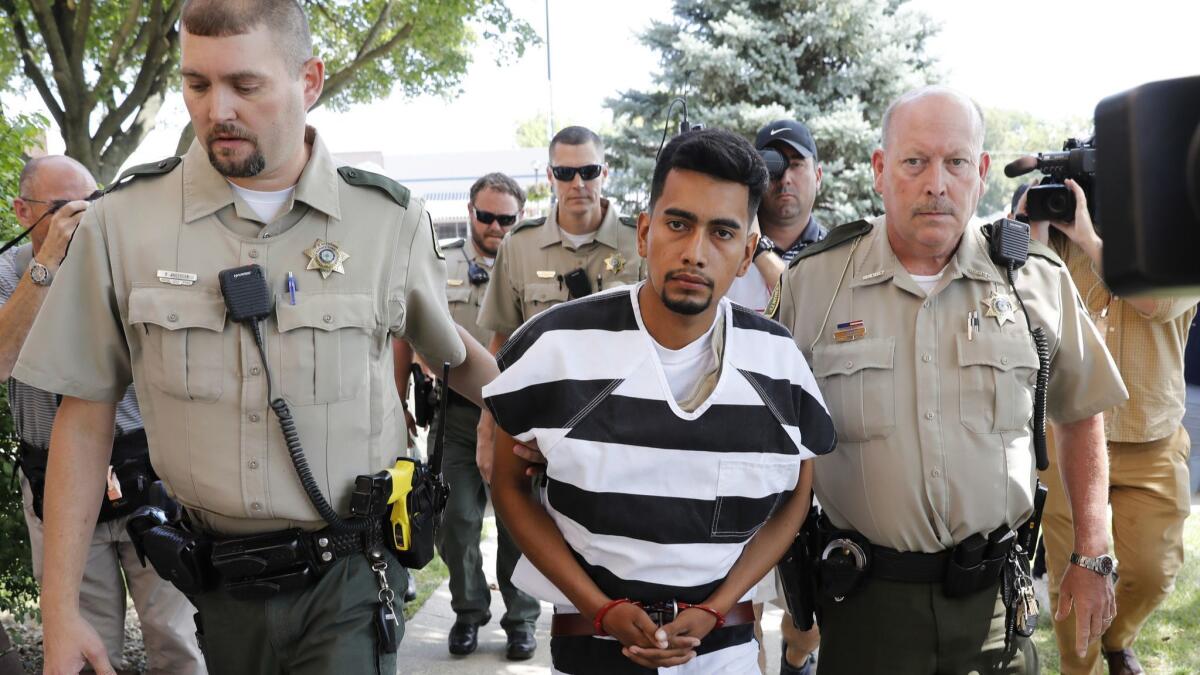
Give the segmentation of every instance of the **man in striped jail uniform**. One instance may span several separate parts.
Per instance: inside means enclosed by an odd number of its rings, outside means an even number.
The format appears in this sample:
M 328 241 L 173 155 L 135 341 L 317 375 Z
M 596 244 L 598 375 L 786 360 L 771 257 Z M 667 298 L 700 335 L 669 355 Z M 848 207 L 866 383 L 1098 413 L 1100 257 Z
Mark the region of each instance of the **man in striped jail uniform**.
M 833 425 L 805 361 L 784 328 L 723 298 L 734 278 L 746 272 L 757 240 L 748 227 L 768 181 L 764 164 L 747 141 L 724 130 L 682 133 L 663 148 L 652 182 L 650 210 L 638 219 L 638 252 L 648 260 L 648 280 L 554 307 L 519 328 L 496 356 L 502 373 L 484 392 L 498 425 L 493 474 L 493 500 L 524 554 L 514 573 L 514 583 L 556 607 L 551 642 L 554 670 L 563 673 L 758 673 L 758 648 L 753 636 L 752 588 L 785 553 L 810 505 L 810 470 L 803 460 L 833 450 Z M 547 460 L 540 505 L 529 496 L 525 461 L 512 452 L 515 442 L 536 446 Z

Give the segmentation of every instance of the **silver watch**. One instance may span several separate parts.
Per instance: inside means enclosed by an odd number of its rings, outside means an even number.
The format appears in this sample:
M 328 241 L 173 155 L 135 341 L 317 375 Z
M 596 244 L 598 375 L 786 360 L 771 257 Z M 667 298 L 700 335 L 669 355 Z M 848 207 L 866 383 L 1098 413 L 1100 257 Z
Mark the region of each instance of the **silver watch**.
M 36 259 L 32 261 L 29 269 L 31 281 L 36 285 L 41 286 L 49 286 L 53 279 L 53 273 L 44 265 L 36 261 Z
M 1095 557 L 1084 556 L 1077 553 L 1072 553 L 1070 559 L 1071 563 L 1082 567 L 1102 576 L 1110 576 L 1116 572 L 1117 568 L 1117 561 L 1113 556 L 1106 554 Z

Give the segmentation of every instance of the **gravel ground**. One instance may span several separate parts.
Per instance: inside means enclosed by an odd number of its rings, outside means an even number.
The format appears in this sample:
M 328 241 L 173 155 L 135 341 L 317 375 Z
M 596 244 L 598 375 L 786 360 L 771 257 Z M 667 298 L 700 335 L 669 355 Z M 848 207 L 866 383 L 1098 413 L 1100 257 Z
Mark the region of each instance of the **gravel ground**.
M 0 613 L 0 619 L 20 653 L 22 663 L 27 673 L 40 673 L 42 669 L 42 630 L 40 622 L 35 618 L 31 617 L 21 622 L 14 621 L 12 614 Z M 123 656 L 125 663 L 122 673 L 144 673 L 146 664 L 140 625 L 132 601 L 127 599 L 127 609 L 125 629 L 125 642 Z

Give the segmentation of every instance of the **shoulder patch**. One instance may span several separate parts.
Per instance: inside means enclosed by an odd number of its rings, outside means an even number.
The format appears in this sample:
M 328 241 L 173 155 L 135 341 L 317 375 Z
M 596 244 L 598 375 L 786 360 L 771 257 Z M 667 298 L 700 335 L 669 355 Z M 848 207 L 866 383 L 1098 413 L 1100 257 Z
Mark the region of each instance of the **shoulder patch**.
M 789 268 L 795 266 L 800 260 L 832 249 L 868 234 L 873 228 L 873 224 L 866 220 L 860 220 L 834 227 L 825 238 L 806 247 L 789 263 Z
M 372 172 L 347 166 L 337 168 L 338 173 L 345 182 L 351 185 L 374 188 L 385 193 L 402 208 L 408 208 L 410 197 L 410 190 L 389 177 Z
M 465 238 L 459 237 L 439 244 L 442 249 L 455 249 L 462 248 L 465 244 Z
M 104 190 L 105 194 L 116 191 L 128 183 L 143 177 L 165 175 L 174 170 L 182 161 L 182 157 L 174 156 L 157 161 L 132 167 L 121 174 L 119 178 Z
M 618 219 L 620 223 L 626 226 L 631 227 L 636 227 L 637 223 L 637 219 L 632 216 L 619 216 Z
M 1065 267 L 1065 263 L 1052 248 L 1036 240 L 1031 238 L 1029 246 L 1029 254 L 1038 256 L 1047 260 L 1052 264 L 1061 267 Z
M 539 218 L 526 219 L 517 224 L 510 230 L 509 235 L 526 228 L 544 225 L 547 220 L 547 217 L 537 217 Z

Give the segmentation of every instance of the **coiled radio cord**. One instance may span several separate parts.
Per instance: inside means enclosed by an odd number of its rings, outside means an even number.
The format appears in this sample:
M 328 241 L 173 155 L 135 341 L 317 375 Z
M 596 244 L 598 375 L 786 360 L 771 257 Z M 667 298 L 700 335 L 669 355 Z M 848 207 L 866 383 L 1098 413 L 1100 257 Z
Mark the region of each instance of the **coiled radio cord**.
M 1010 287 L 1020 305 L 1033 340 L 1039 364 L 1035 385 L 1032 426 L 1035 460 L 1038 471 L 1044 471 L 1049 467 L 1049 461 L 1046 434 L 1046 400 L 1050 374 L 1050 358 L 1048 340 L 1042 327 L 1033 328 L 1030 320 L 1029 313 L 1015 283 L 1016 265 L 1010 262 L 1007 267 L 1007 274 Z

